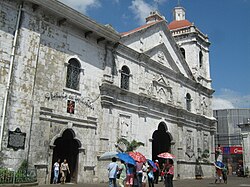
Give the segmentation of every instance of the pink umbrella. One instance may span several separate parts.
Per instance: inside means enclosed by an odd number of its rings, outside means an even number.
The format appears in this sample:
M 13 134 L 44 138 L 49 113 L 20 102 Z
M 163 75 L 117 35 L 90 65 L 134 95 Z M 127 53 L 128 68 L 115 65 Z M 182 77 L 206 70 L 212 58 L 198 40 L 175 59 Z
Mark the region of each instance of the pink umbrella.
M 128 154 L 136 161 L 142 163 L 146 162 L 147 160 L 145 156 L 139 152 L 129 152 Z
M 163 152 L 163 153 L 158 154 L 160 155 L 156 155 L 161 158 L 170 159 L 174 159 L 175 157 L 175 156 L 167 152 Z

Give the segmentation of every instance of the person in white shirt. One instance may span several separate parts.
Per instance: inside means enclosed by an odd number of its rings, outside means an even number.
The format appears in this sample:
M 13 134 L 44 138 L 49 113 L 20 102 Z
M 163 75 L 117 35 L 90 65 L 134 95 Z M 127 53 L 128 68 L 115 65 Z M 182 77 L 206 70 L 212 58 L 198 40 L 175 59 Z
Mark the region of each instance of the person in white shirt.
M 109 185 L 109 187 L 117 187 L 116 182 L 117 174 L 119 167 L 118 169 L 118 164 L 116 162 L 117 159 L 114 157 L 112 158 L 112 162 L 109 164 L 107 169 L 108 169 Z
M 53 167 L 54 173 L 53 184 L 57 184 L 58 180 L 60 166 L 59 162 L 60 164 L 60 159 L 58 159 L 58 161 L 54 163 Z

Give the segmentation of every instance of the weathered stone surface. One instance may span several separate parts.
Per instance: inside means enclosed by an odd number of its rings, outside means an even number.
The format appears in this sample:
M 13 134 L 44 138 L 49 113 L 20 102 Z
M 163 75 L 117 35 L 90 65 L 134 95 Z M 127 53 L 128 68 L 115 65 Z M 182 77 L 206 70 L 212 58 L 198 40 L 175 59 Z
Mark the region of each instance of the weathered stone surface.
M 165 22 L 159 22 L 144 30 L 124 36 L 119 41 L 120 35 L 111 31 L 104 31 L 102 26 L 95 23 L 94 27 L 84 16 L 80 17 L 82 24 L 77 25 L 70 18 L 75 12 L 58 4 L 47 4 L 51 8 L 55 8 L 54 12 L 42 5 L 37 7 L 30 1 L 26 1 L 23 6 L 20 24 L 18 32 L 16 50 L 13 63 L 14 67 L 12 72 L 3 137 L 2 147 L 4 154 L 4 166 L 17 169 L 23 160 L 28 160 L 30 167 L 37 167 L 39 183 L 46 183 L 50 181 L 53 162 L 58 156 L 56 150 L 58 143 L 66 133 L 70 134 L 73 143 L 77 144 L 77 149 L 72 149 L 72 155 L 75 150 L 77 154 L 73 160 L 68 160 L 72 165 L 72 180 L 79 183 L 84 182 L 106 181 L 106 169 L 107 161 L 99 161 L 99 156 L 106 151 L 116 150 L 115 146 L 118 139 L 122 137 L 130 141 L 134 139 L 142 142 L 146 145 L 137 149 L 148 158 L 153 159 L 153 135 L 162 123 L 170 139 L 171 151 L 176 157 L 176 177 L 179 173 L 180 178 L 195 178 L 195 162 L 198 155 L 198 147 L 202 150 L 207 149 L 211 152 L 214 148 L 213 135 L 215 128 L 212 116 L 211 101 L 212 91 L 210 85 L 202 84 L 196 81 L 188 63 L 180 57 L 181 54 L 171 33 L 167 28 Z M 2 0 L 0 14 L 0 42 L 1 46 L 0 53 L 0 88 L 1 107 L 4 99 L 7 86 L 7 77 L 10 72 L 11 52 L 13 40 L 13 34 L 17 18 L 18 8 L 18 2 L 10 0 Z M 18 127 L 27 134 L 25 145 L 25 149 L 16 151 L 6 148 L 8 134 L 8 130 L 13 130 Z M 74 59 L 80 64 L 79 85 L 79 90 L 70 89 L 66 87 L 67 71 L 70 59 Z M 123 66 L 129 67 L 129 90 L 121 89 L 121 71 Z M 213 171 L 211 165 L 202 164 L 204 176 L 213 176 Z M 57 8 L 64 9 L 70 13 L 63 24 L 63 18 L 57 12 Z M 67 100 L 75 101 L 74 113 L 67 113 Z M 191 45 L 186 47 L 188 54 L 197 53 L 197 48 Z M 186 96 L 188 92 L 191 96 L 191 110 L 187 110 Z M 110 36 L 103 40 L 103 36 L 110 32 Z M 60 149 L 71 149 L 65 142 L 65 147 Z M 92 27 L 92 34 L 86 34 Z M 194 55 L 190 61 L 197 60 Z M 208 161 L 213 161 L 212 154 Z M 209 66 L 208 60 L 205 66 Z

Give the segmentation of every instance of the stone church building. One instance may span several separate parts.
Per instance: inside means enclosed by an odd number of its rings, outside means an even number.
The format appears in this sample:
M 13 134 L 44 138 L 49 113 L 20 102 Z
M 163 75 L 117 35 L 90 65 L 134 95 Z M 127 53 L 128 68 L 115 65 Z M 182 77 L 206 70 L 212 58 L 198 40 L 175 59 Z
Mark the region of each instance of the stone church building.
M 194 178 L 196 174 L 197 162 L 204 177 L 211 177 L 214 173 L 214 168 L 211 163 L 214 159 L 213 151 L 214 147 L 215 120 L 212 116 L 211 101 L 213 92 L 209 68 L 209 47 L 210 43 L 207 36 L 185 18 L 185 9 L 178 6 L 173 9 L 173 21 L 169 23 L 156 11 L 149 14 L 144 25 L 131 31 L 118 33 L 109 25 L 100 25 L 88 17 L 72 9 L 56 0 L 0 0 L 0 106 L 1 117 L 0 142 L 1 166 L 16 170 L 23 161 L 27 161 L 30 168 L 36 168 L 39 183 L 50 183 L 52 175 L 52 165 L 58 159 L 67 159 L 71 170 L 70 181 L 76 183 L 107 181 L 107 173 L 106 166 L 111 161 L 98 159 L 104 152 L 117 150 L 117 139 L 125 138 L 129 141 L 136 140 L 145 144 L 136 149 L 150 159 L 157 159 L 157 155 L 162 152 L 170 152 L 176 156 L 175 162 L 175 175 L 176 179 Z M 206 159 L 201 156 L 206 153 Z

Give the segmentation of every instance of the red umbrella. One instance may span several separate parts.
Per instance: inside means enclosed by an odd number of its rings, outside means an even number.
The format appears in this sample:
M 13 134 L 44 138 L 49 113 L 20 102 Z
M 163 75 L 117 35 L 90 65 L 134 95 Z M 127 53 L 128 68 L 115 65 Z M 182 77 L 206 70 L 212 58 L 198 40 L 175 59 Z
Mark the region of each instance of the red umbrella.
M 174 159 L 175 157 L 175 156 L 167 152 L 163 152 L 163 153 L 158 154 L 160 155 L 156 155 L 161 158 L 170 159 Z
M 139 152 L 129 152 L 128 154 L 136 161 L 141 163 L 142 161 L 143 163 L 147 161 L 146 157 L 142 154 Z

